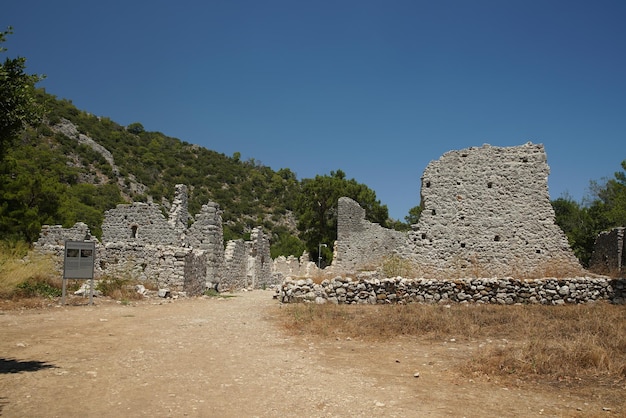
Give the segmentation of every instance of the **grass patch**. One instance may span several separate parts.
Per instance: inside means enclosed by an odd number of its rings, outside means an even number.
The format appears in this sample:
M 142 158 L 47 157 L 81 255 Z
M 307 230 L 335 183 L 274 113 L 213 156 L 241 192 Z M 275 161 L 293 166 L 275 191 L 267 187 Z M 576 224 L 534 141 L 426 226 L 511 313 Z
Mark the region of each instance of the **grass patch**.
M 55 297 L 61 295 L 62 277 L 55 269 L 51 257 L 29 252 L 29 246 L 22 242 L 11 243 L 7 242 L 0 242 L 0 297 L 7 299 L 14 298 L 45 297 Z
M 222 298 L 229 298 L 236 297 L 236 295 L 230 294 L 221 293 L 216 290 L 212 288 L 208 288 L 203 294 L 204 296 Z
M 505 339 L 511 343 L 505 345 L 487 344 L 475 352 L 471 360 L 461 367 L 462 372 L 472 375 L 511 376 L 523 380 L 527 378 L 566 379 L 604 379 L 615 382 L 626 382 L 626 306 L 618 306 L 605 303 L 586 305 L 548 306 L 534 305 L 511 306 L 491 305 L 375 305 L 293 304 L 284 306 L 278 319 L 285 328 L 293 333 L 333 338 L 354 338 L 373 341 L 387 341 L 402 336 L 431 341 L 451 340 L 470 341 Z
M 137 292 L 135 288 L 135 280 L 127 277 L 109 276 L 103 276 L 96 287 L 96 289 L 102 293 L 102 295 L 109 297 L 116 300 L 119 300 L 126 304 L 131 300 L 138 300 L 143 299 L 143 295 Z

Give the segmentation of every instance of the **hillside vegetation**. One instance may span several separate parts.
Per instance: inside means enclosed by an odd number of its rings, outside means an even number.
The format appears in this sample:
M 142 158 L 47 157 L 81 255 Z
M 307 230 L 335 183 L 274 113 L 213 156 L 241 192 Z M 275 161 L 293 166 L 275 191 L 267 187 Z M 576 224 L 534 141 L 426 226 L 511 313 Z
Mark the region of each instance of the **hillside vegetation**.
M 275 171 L 254 160 L 241 161 L 237 152 L 232 157 L 155 132 L 146 131 L 139 122 L 125 127 L 105 117 L 99 117 L 78 109 L 69 100 L 59 99 L 39 89 L 35 93 L 36 100 L 46 111 L 39 123 L 30 125 L 23 129 L 4 159 L 1 170 L 3 205 L 0 209 L 1 239 L 35 241 L 43 224 L 61 224 L 67 227 L 79 221 L 87 223 L 94 235 L 100 237 L 104 211 L 124 202 L 156 202 L 168 206 L 173 196 L 175 184 L 181 183 L 189 186 L 189 211 L 192 216 L 199 212 L 202 205 L 210 201 L 219 203 L 223 211 L 225 240 L 246 237 L 254 226 L 262 226 L 272 237 L 272 255 L 301 255 L 304 250 L 315 251 L 319 240 L 332 241 L 336 222 L 331 209 L 342 194 L 351 195 L 366 207 L 372 208 L 373 221 L 389 224 L 387 207 L 379 203 L 373 191 L 353 179 L 349 181 L 341 170 L 324 176 L 299 181 L 290 169 L 285 168 Z M 309 191 L 308 195 L 329 201 L 321 217 L 329 223 L 322 236 L 309 230 L 320 227 L 311 220 L 321 218 L 308 213 L 309 203 L 302 196 L 303 188 Z M 332 190 L 324 190 L 319 184 L 332 184 Z M 396 226 L 407 228 L 406 224 L 395 222 Z

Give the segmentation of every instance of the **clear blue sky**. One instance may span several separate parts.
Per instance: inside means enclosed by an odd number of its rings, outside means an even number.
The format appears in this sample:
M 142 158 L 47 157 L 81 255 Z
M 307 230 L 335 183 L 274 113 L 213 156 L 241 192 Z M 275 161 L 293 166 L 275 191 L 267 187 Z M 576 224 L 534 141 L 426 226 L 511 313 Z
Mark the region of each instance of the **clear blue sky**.
M 339 169 L 373 189 L 392 217 L 402 220 L 410 208 L 419 204 L 420 177 L 427 164 L 449 150 L 483 145 L 512 146 L 530 141 L 545 144 L 550 167 L 549 188 L 552 199 L 567 193 L 579 202 L 588 191 L 589 181 L 613 176 L 626 156 L 626 1 L 527 0 L 331 1 L 264 0 L 170 1 L 9 0 L 3 3 L 0 14 L 0 28 L 15 27 L 6 45 L 9 56 L 26 56 L 28 72 L 48 75 L 40 85 L 57 97 L 70 99 L 79 108 L 125 125 L 140 121 L 147 130 L 156 131 L 229 155 L 239 151 L 244 159 L 252 158 L 274 169 L 289 168 L 301 179 Z

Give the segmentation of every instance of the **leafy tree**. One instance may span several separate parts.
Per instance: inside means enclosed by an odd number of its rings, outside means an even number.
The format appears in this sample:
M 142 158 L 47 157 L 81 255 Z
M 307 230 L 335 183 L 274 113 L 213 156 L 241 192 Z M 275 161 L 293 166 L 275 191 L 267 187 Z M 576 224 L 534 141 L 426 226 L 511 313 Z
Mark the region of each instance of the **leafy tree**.
M 19 57 L 13 59 L 7 58 L 0 65 L 0 159 L 4 158 L 8 149 L 14 141 L 23 127 L 38 120 L 42 113 L 42 109 L 36 102 L 34 85 L 44 77 L 42 76 L 25 74 L 25 67 L 26 59 Z M 5 31 L 0 33 L 0 44 L 6 41 L 6 36 L 12 34 L 12 28 L 10 27 Z M 6 48 L 0 47 L 0 52 L 5 52 Z
M 591 194 L 586 205 L 579 204 L 568 197 L 559 198 L 552 202 L 556 217 L 556 223 L 563 229 L 574 252 L 584 266 L 588 266 L 594 247 L 595 239 L 600 232 L 617 226 L 626 226 L 626 174 L 623 170 L 615 173 L 614 178 L 601 183 L 595 181 L 591 181 Z M 622 168 L 626 171 L 626 160 L 621 163 Z
M 313 259 L 318 259 L 319 243 L 325 243 L 329 247 L 323 247 L 322 258 L 328 262 L 332 260 L 332 245 L 337 237 L 337 206 L 339 197 L 348 197 L 359 203 L 366 211 L 366 218 L 372 222 L 378 223 L 382 226 L 387 226 L 388 212 L 386 205 L 382 205 L 376 198 L 375 192 L 353 179 L 347 181 L 345 173 L 341 170 L 331 171 L 329 175 L 318 175 L 313 179 L 303 179 L 301 187 L 301 192 L 295 202 L 295 211 L 298 217 L 298 227 L 301 237 L 305 243 L 306 247 Z
M 421 213 L 423 209 L 423 207 L 420 203 L 420 205 L 414 207 L 409 210 L 409 214 L 405 217 L 405 221 L 410 225 L 417 224 L 419 220 Z
M 134 122 L 136 123 L 132 123 L 125 129 L 130 133 L 136 135 L 138 135 L 144 132 L 145 132 L 145 130 L 142 124 L 138 122 Z
M 569 244 L 576 256 L 584 266 L 588 266 L 592 253 L 596 235 L 599 231 L 594 221 L 589 212 L 589 208 L 580 205 L 567 196 L 554 200 L 551 202 L 555 212 L 555 218 L 556 222 L 566 234 Z

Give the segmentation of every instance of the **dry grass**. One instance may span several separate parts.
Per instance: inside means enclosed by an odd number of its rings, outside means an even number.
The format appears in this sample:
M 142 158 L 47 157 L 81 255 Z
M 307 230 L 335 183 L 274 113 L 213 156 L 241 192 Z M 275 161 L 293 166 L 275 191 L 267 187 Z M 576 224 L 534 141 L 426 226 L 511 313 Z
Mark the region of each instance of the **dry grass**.
M 111 276 L 106 276 L 101 278 L 96 288 L 105 296 L 112 298 L 112 299 L 125 301 L 130 300 L 138 300 L 143 299 L 143 295 L 137 292 L 135 288 L 136 280 L 129 277 Z
M 280 320 L 285 328 L 295 333 L 334 338 L 352 338 L 376 341 L 387 341 L 401 336 L 431 341 L 449 340 L 468 341 L 507 340 L 507 345 L 487 344 L 475 352 L 471 360 L 461 367 L 462 372 L 473 375 L 510 376 L 523 380 L 536 378 L 551 380 L 576 379 L 600 379 L 604 381 L 626 382 L 626 306 L 617 306 L 604 303 L 591 305 L 576 305 L 556 307 L 531 305 L 521 306 L 477 305 L 378 305 L 374 306 L 297 304 L 284 306 Z
M 29 289 L 46 288 L 52 289 L 61 288 L 61 279 L 54 269 L 54 264 L 52 258 L 29 252 L 26 244 L 9 244 L 4 242 L 0 244 L 0 297 L 6 298 L 22 296 L 35 296 L 27 293 Z

